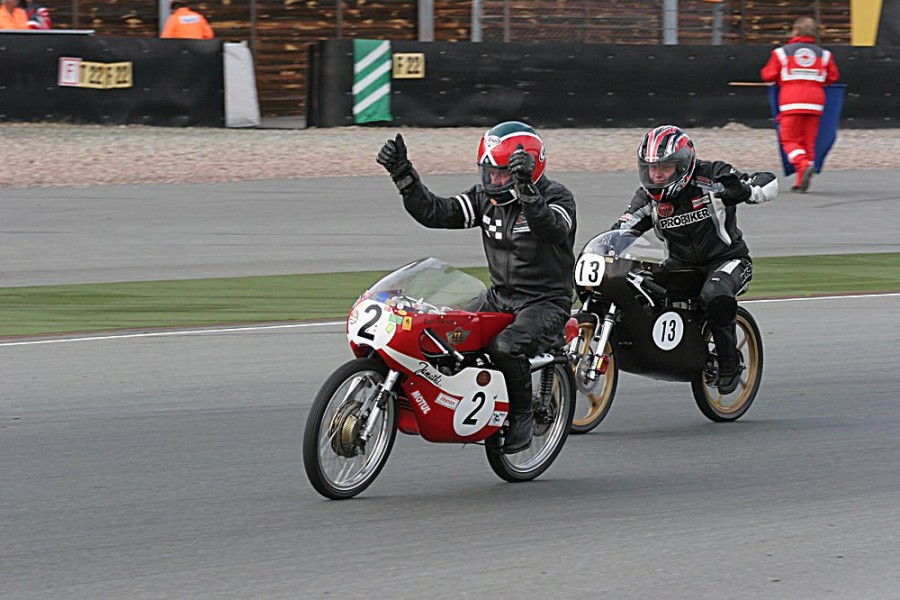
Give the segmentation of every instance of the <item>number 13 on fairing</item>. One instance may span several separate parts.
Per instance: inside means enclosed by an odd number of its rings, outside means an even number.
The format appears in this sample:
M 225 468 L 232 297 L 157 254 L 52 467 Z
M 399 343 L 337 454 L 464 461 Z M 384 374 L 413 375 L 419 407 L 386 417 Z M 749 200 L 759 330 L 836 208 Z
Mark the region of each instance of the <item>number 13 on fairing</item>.
M 580 256 L 575 268 L 575 283 L 580 286 L 595 286 L 599 284 L 603 277 L 605 269 L 605 261 L 604 257 L 594 254 L 587 253 Z

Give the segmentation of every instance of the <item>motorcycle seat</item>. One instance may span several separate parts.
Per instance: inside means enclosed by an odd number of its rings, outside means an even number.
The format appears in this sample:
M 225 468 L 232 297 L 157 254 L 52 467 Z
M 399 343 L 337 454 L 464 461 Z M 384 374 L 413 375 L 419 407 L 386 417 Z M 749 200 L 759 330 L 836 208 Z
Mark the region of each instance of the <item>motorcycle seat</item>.
M 705 281 L 705 275 L 703 271 L 695 268 L 679 268 L 675 269 L 668 269 L 654 275 L 654 280 L 667 289 L 669 299 L 679 301 L 690 300 L 698 298 L 702 287 Z

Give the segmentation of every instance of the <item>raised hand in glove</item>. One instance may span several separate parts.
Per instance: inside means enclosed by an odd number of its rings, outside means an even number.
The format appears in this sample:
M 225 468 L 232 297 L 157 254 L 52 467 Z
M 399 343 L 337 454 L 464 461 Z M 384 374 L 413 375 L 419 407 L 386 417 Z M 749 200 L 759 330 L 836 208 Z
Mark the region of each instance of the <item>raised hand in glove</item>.
M 526 184 L 531 183 L 534 169 L 535 162 L 532 155 L 524 151 L 523 147 L 520 143 L 511 155 L 508 162 L 508 169 L 512 176 L 516 184 Z
M 736 202 L 745 201 L 750 195 L 751 191 L 750 186 L 743 182 L 737 174 L 733 172 L 717 176 L 714 180 L 715 183 L 720 183 L 724 187 L 724 191 L 718 195 L 721 199 Z
M 402 135 L 398 133 L 394 139 L 387 139 L 376 157 L 376 161 L 386 169 L 395 181 L 401 178 L 409 172 L 411 165 L 407 157 L 407 149 Z
M 510 157 L 508 163 L 508 169 L 512 176 L 517 195 L 520 201 L 526 204 L 531 204 L 537 201 L 539 193 L 532 180 L 535 163 L 534 159 L 532 155 L 524 151 L 523 147 L 520 143 Z

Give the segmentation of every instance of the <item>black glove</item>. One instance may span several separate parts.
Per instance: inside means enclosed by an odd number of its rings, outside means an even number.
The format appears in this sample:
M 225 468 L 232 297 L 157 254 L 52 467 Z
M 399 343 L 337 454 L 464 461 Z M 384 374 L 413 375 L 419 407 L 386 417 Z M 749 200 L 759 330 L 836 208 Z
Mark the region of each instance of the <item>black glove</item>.
M 541 195 L 532 181 L 535 162 L 533 156 L 525 152 L 522 145 L 520 143 L 510 157 L 508 163 L 508 169 L 512 176 L 517 196 L 522 203 L 527 204 L 532 204 L 536 202 Z
M 726 174 L 717 176 L 714 180 L 715 183 L 720 183 L 724 188 L 724 192 L 720 193 L 719 197 L 723 199 L 738 202 L 742 201 L 750 196 L 751 190 L 749 186 L 741 180 L 736 173 L 728 173 Z
M 533 156 L 524 151 L 523 147 L 520 143 L 510 157 L 508 163 L 508 170 L 511 173 L 516 184 L 525 184 L 532 183 L 532 179 L 535 162 Z
M 376 157 L 376 161 L 386 169 L 395 181 L 402 178 L 410 172 L 411 164 L 407 158 L 407 150 L 402 135 L 398 133 L 394 139 L 387 139 Z

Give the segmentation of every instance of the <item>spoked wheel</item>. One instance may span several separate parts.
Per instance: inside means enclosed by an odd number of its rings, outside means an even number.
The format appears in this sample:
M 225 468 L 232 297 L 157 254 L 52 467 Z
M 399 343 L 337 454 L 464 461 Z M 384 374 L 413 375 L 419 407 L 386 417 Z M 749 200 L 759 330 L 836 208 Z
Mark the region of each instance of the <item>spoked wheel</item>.
M 345 499 L 357 495 L 372 483 L 386 463 L 396 437 L 398 413 L 392 396 L 384 401 L 369 438 L 364 441 L 360 435 L 364 430 L 367 415 L 359 414 L 366 400 L 376 394 L 388 371 L 385 365 L 377 360 L 365 358 L 352 360 L 338 368 L 325 382 L 314 400 L 306 425 L 303 442 L 303 457 L 306 473 L 313 487 L 323 496 L 333 499 Z
M 618 367 L 609 342 L 606 346 L 605 351 L 609 358 L 605 375 L 598 375 L 592 382 L 586 374 L 591 367 L 596 350 L 591 344 L 596 332 L 597 325 L 594 314 L 588 313 L 580 313 L 575 316 L 579 325 L 578 356 L 582 357 L 573 366 L 577 393 L 574 417 L 570 429 L 572 434 L 582 434 L 591 431 L 605 418 L 611 407 L 617 387 Z
M 518 482 L 532 480 L 544 472 L 552 463 L 560 452 L 567 438 L 575 407 L 575 385 L 571 367 L 556 363 L 552 368 L 552 392 L 548 403 L 535 402 L 535 433 L 531 444 L 527 449 L 515 454 L 503 454 L 498 451 L 499 436 L 493 436 L 486 442 L 486 451 L 489 464 L 497 475 L 508 482 Z M 535 371 L 533 375 L 533 390 L 540 390 L 540 381 L 541 371 Z
M 755 398 L 762 378 L 763 362 L 763 350 L 761 334 L 757 325 L 751 314 L 739 305 L 737 316 L 737 348 L 741 355 L 743 371 L 736 389 L 732 394 L 723 395 L 717 390 L 718 366 L 715 359 L 715 346 L 711 332 L 707 331 L 706 339 L 710 352 L 710 358 L 704 371 L 692 384 L 693 395 L 699 409 L 706 417 L 715 422 L 728 422 L 737 420 L 747 412 Z

